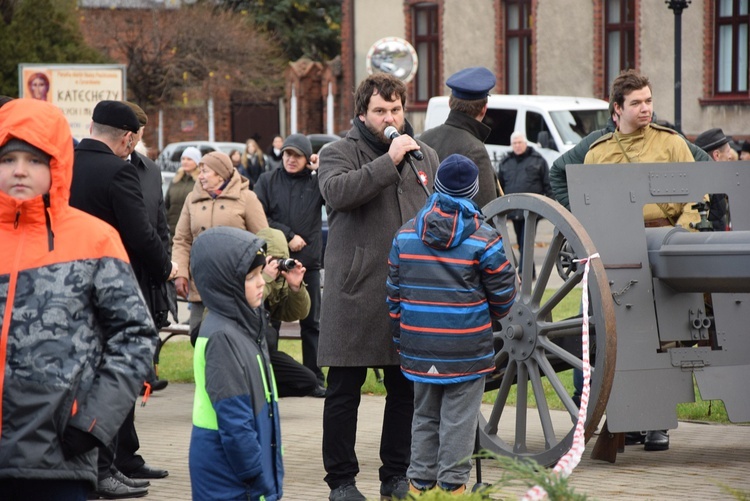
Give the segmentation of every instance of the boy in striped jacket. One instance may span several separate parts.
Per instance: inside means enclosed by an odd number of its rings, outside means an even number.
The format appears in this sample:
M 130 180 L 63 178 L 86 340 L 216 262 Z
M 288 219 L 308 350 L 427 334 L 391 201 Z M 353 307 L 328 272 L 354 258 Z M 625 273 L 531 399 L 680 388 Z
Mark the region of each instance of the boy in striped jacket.
M 440 164 L 434 185 L 435 192 L 416 216 L 397 231 L 390 254 L 387 301 L 393 326 L 394 340 L 399 347 L 402 373 L 414 383 L 414 410 L 410 467 L 407 472 L 411 492 L 417 493 L 437 487 L 458 494 L 462 493 L 469 478 L 476 429 L 484 386 L 484 376 L 494 370 L 492 321 L 505 317 L 515 298 L 515 271 L 504 253 L 502 238 L 495 229 L 484 222 L 484 216 L 472 199 L 478 192 L 478 168 L 469 158 L 453 153 Z

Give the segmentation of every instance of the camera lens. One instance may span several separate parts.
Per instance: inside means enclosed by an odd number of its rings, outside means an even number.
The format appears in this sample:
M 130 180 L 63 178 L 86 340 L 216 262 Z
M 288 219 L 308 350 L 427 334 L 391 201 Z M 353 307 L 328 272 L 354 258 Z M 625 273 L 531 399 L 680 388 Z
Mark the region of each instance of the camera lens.
M 278 267 L 280 271 L 287 271 L 291 270 L 295 268 L 296 264 L 295 260 L 290 258 L 279 258 L 277 259 L 278 265 Z

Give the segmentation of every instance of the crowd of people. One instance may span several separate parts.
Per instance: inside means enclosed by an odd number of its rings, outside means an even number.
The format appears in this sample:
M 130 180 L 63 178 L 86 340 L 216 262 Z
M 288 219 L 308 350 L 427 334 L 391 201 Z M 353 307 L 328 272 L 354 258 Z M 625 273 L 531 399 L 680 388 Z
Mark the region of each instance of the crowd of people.
M 568 206 L 565 165 L 650 162 L 732 161 L 750 159 L 750 142 L 738 146 L 717 127 L 699 134 L 693 143 L 674 130 L 654 123 L 649 78 L 628 69 L 613 82 L 608 126 L 588 136 L 549 167 L 520 130 L 512 133 L 511 150 L 494 173 L 484 142 L 490 130 L 482 121 L 496 79 L 490 70 L 479 67 L 460 70 L 445 82 L 451 90 L 448 121 L 418 138 L 405 116 L 407 89 L 402 80 L 382 72 L 367 77 L 357 86 L 351 130 L 316 155 L 306 135 L 275 136 L 266 154 L 252 138 L 242 151 L 202 153 L 192 146 L 183 151 L 179 170 L 163 195 L 159 167 L 136 150 L 149 118 L 138 105 L 124 101 L 101 101 L 93 110 L 90 136 L 75 145 L 63 113 L 43 99 L 0 99 L 0 297 L 2 301 L 0 499 L 76 500 L 133 498 L 147 495 L 150 483 L 169 474 L 141 458 L 134 418 L 136 398 L 167 386 L 155 371 L 159 329 L 167 325 L 175 294 L 188 302 L 195 382 L 189 462 L 193 499 L 281 499 L 284 473 L 277 397 L 310 396 L 325 398 L 322 420 L 322 461 L 331 501 L 366 500 L 355 482 L 360 469 L 355 448 L 361 389 L 369 367 L 381 370 L 386 393 L 380 446 L 380 498 L 403 499 L 435 488 L 460 495 L 468 483 L 485 375 L 494 369 L 493 323 L 505 316 L 516 298 L 517 275 L 498 231 L 485 222 L 481 207 L 504 193 L 539 193 Z M 698 215 L 687 203 L 644 206 L 644 226 L 690 226 Z M 723 194 L 706 194 L 713 231 L 731 230 L 731 206 Z M 301 363 L 279 349 L 280 322 L 300 321 Z M 669 449 L 666 429 L 631 433 L 627 443 L 644 443 L 647 451 Z M 524 254 L 524 214 L 510 214 L 520 250 L 519 270 L 534 263 Z M 329 230 L 325 261 L 332 263 L 322 289 L 321 208 L 327 207 Z M 581 377 L 576 373 L 574 401 L 580 394 Z

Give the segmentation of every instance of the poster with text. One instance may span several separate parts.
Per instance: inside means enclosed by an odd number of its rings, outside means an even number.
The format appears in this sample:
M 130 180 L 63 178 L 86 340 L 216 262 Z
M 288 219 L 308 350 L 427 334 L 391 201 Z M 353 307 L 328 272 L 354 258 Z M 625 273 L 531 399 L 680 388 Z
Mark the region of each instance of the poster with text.
M 126 65 L 76 65 L 54 64 L 19 64 L 19 97 L 45 100 L 59 107 L 67 118 L 71 128 L 72 135 L 79 140 L 89 136 L 89 128 L 94 107 L 101 100 L 123 100 L 126 92 Z

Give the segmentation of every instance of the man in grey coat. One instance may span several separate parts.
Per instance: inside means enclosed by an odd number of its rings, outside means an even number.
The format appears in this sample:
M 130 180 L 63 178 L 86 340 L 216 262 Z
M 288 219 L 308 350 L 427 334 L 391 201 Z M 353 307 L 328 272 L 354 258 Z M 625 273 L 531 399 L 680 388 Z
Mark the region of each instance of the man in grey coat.
M 450 155 L 456 153 L 470 158 L 479 168 L 479 193 L 474 197 L 474 201 L 481 208 L 501 195 L 496 177 L 494 173 L 489 155 L 484 144 L 492 129 L 482 122 L 487 110 L 488 93 L 496 85 L 496 78 L 489 69 L 482 67 L 472 67 L 461 70 L 447 79 L 446 84 L 452 91 L 449 101 L 450 112 L 444 124 L 426 131 L 420 136 L 421 140 L 435 149 L 441 161 Z
M 322 151 L 318 173 L 321 192 L 327 204 L 329 232 L 325 258 L 326 278 L 322 301 L 318 363 L 329 368 L 323 420 L 323 461 L 327 473 L 325 480 L 331 489 L 330 500 L 366 500 L 354 484 L 359 468 L 355 450 L 357 417 L 361 389 L 369 367 L 382 367 L 387 394 L 380 450 L 382 465 L 379 472 L 382 496 L 404 498 L 409 490 L 405 472 L 409 464 L 413 407 L 413 389 L 399 369 L 399 358 L 392 340 L 388 309 L 385 301 L 389 251 L 396 231 L 417 213 L 427 199 L 425 188 L 431 189 L 439 162 L 436 152 L 424 144 L 413 139 L 411 126 L 404 118 L 406 86 L 390 74 L 378 73 L 367 78 L 359 86 L 355 95 L 355 124 L 344 139 L 331 144 Z M 401 135 L 392 140 L 385 137 L 384 130 L 390 126 L 396 127 Z M 407 159 L 413 150 L 421 150 L 424 160 Z M 412 161 L 418 173 L 407 164 Z

